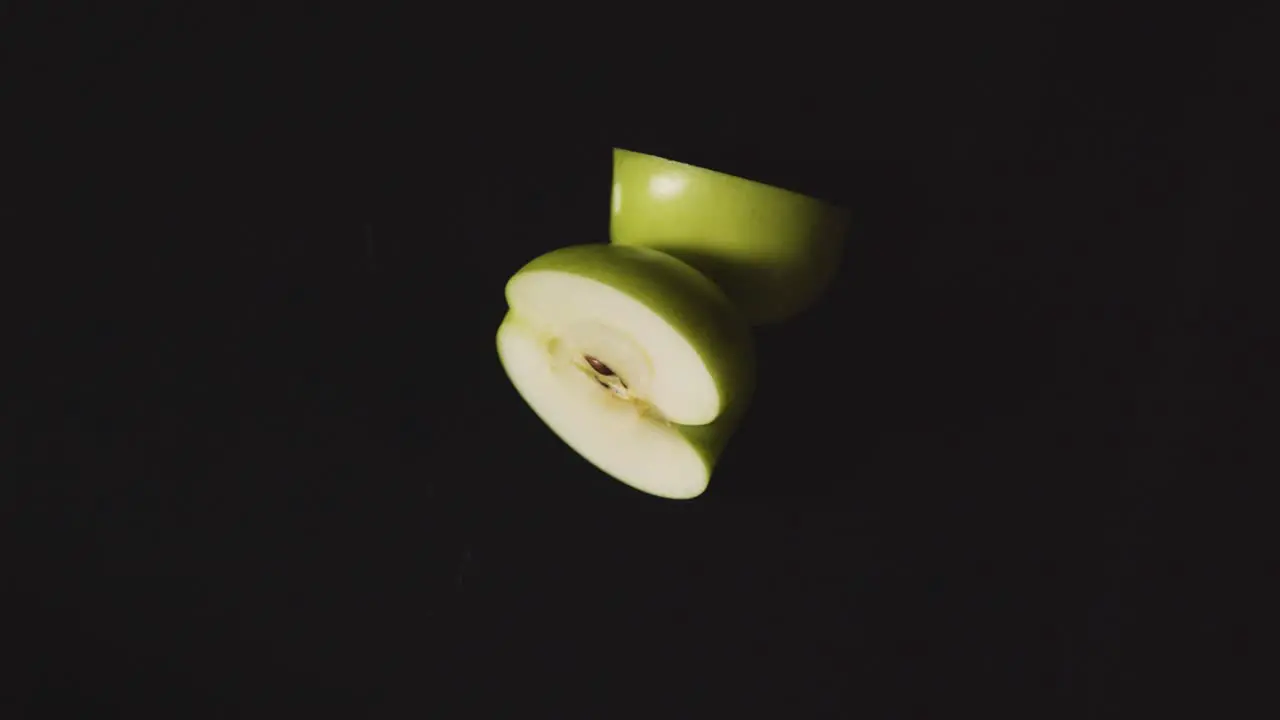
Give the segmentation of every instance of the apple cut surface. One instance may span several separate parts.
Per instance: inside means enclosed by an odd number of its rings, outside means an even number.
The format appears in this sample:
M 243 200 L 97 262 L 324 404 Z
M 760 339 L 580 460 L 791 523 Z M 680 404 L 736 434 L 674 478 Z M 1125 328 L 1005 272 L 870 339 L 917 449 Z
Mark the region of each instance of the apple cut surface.
M 497 333 L 500 361 L 513 384 L 532 409 L 564 442 L 602 471 L 641 491 L 668 498 L 691 498 L 704 492 L 717 458 L 748 401 L 754 381 L 754 352 L 746 322 L 714 283 L 680 261 L 650 249 L 599 244 L 560 248 L 532 261 L 512 277 L 507 286 L 508 313 Z

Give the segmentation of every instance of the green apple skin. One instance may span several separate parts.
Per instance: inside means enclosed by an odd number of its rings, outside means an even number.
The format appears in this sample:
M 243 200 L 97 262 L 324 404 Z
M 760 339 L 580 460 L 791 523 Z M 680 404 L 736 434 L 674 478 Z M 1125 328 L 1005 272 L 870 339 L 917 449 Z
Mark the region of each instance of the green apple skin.
M 720 286 L 754 326 L 786 321 L 813 304 L 832 281 L 839 267 L 851 218 L 845 210 L 801 194 L 738 177 L 624 149 L 614 149 L 610 232 L 613 244 L 654 248 L 680 259 L 702 272 Z
M 701 456 L 709 475 L 747 410 L 756 383 L 756 359 L 753 336 L 748 323 L 734 303 L 729 300 L 718 286 L 693 267 L 664 253 L 647 248 L 597 243 L 559 248 L 536 258 L 517 271 L 508 283 L 507 302 L 512 303 L 510 286 L 521 274 L 544 270 L 564 272 L 598 281 L 628 295 L 655 310 L 692 345 L 711 373 L 722 401 L 721 413 L 706 425 L 672 425 Z M 505 317 L 499 330 L 499 336 L 511 325 L 524 322 L 513 307 Z

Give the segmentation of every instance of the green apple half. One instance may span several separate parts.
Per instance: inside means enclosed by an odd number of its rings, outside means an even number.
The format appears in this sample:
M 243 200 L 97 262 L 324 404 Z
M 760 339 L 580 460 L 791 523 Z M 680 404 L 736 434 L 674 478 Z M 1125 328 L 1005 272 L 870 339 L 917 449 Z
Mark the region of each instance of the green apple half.
M 831 282 L 839 266 L 850 218 L 845 210 L 801 194 L 738 177 L 624 149 L 614 149 L 611 219 L 611 237 L 614 244 L 654 248 L 683 260 L 716 282 L 754 325 L 784 321 L 810 306 Z
M 496 335 L 499 357 L 508 377 L 532 409 L 561 439 L 600 470 L 641 491 L 666 498 L 689 499 L 705 491 L 716 460 L 745 409 L 754 385 L 755 355 L 748 323 L 714 283 L 685 263 L 652 249 L 605 244 L 567 246 L 540 256 L 519 270 L 505 286 L 509 310 Z

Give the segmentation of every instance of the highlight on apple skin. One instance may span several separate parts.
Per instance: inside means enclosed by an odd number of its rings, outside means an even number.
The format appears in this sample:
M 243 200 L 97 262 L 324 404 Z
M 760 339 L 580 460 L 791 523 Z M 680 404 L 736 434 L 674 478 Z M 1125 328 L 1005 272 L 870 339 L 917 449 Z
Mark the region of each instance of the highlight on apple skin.
M 603 472 L 645 493 L 672 499 L 689 499 L 704 493 L 718 457 L 747 408 L 755 382 L 755 355 L 750 327 L 742 314 L 716 284 L 684 261 L 650 248 L 601 243 L 560 248 L 532 260 L 512 277 L 505 288 L 509 309 L 497 333 L 497 351 L 508 378 L 536 414 L 568 445 Z
M 623 149 L 614 149 L 610 231 L 613 244 L 654 248 L 684 261 L 715 281 L 754 326 L 782 322 L 811 306 L 832 281 L 838 269 L 851 216 L 841 208 L 795 192 L 703 168 Z

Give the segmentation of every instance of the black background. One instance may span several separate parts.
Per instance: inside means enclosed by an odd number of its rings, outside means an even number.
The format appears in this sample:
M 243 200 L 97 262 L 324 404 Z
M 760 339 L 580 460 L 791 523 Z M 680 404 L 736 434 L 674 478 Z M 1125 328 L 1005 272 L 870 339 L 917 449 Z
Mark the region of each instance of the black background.
M 1259 571 L 1245 551 L 1257 530 L 1246 479 L 1264 458 L 1243 399 L 1265 400 L 1264 266 L 1243 262 L 1248 213 L 1259 201 L 1257 135 L 1270 124 L 1258 95 L 1269 28 L 1260 14 L 989 3 L 981 7 L 850 10 L 788 19 L 738 8 L 694 29 L 694 11 L 615 7 L 526 20 L 499 6 L 387 15 L 331 16 L 298 7 L 73 11 L 34 5 L 4 5 L 4 164 L 0 219 L 12 321 L 6 345 L 22 363 L 5 396 L 19 464 L 4 486 L 8 612 L 5 717 L 263 717 L 324 709 L 360 717 L 940 717 L 1016 710 L 1023 717 L 1135 717 L 1164 705 L 1207 709 L 1242 696 L 1214 670 L 1236 666 L 1254 637 L 1237 602 Z M 704 498 L 680 504 L 642 496 L 599 474 L 551 435 L 511 389 L 493 351 L 506 279 L 530 258 L 562 245 L 606 240 L 612 146 L 648 151 L 792 187 L 848 205 L 857 220 L 837 285 L 805 316 L 759 333 L 762 386 Z

